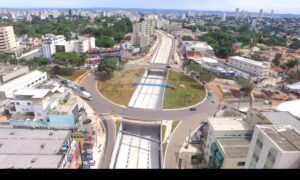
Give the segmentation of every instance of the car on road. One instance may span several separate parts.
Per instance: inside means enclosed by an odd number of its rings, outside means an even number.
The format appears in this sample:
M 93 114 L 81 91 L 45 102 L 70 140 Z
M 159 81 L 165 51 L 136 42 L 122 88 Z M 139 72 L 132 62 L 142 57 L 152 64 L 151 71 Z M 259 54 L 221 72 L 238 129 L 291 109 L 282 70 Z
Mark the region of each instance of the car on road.
M 80 90 L 85 91 L 86 91 L 86 88 L 81 86 L 80 89 Z
M 67 85 L 68 84 L 67 80 L 63 80 L 62 79 L 61 84 Z
M 212 91 L 210 89 L 208 92 L 209 97 L 210 96 L 212 95 Z
M 196 111 L 198 109 L 194 108 L 191 108 L 188 110 L 192 111 Z
M 172 67 L 168 65 L 168 66 L 165 67 L 168 68 L 168 69 Z
M 215 101 L 211 101 L 211 103 L 215 103 Z
M 83 107 L 82 107 L 77 111 L 80 112 L 85 112 L 85 108 Z

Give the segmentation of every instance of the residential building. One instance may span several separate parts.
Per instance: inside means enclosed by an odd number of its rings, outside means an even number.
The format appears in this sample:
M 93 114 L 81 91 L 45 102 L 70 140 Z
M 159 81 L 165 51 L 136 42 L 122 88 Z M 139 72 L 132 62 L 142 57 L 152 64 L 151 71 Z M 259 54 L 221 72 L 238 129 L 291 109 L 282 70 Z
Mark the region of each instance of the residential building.
M 143 22 L 133 24 L 133 33 L 142 33 L 146 35 L 149 35 L 150 36 L 154 34 L 154 28 L 153 24 L 149 21 L 141 21 Z
M 11 65 L 1 64 L 0 67 L 0 85 L 4 84 L 8 82 L 29 72 L 29 70 L 28 66 Z
M 258 16 L 258 19 L 262 19 L 263 17 L 263 9 L 260 9 Z
M 175 31 L 180 31 L 182 28 L 182 23 L 180 22 L 171 22 L 168 26 L 167 30 L 168 30 L 169 33 Z
M 47 73 L 45 72 L 38 71 L 36 70 L 21 76 L 6 83 L 0 86 L 0 99 L 2 100 L 6 98 L 13 98 L 13 93 L 18 90 L 27 87 L 33 87 L 38 85 L 46 81 L 47 79 Z
M 13 52 L 17 50 L 17 45 L 15 36 L 14 31 L 12 26 L 3 26 L 5 27 L 0 27 L 0 52 Z
M 264 62 L 260 62 L 237 56 L 232 56 L 234 57 L 229 57 L 228 62 L 227 64 L 232 67 L 256 76 L 260 78 L 264 78 L 268 77 L 269 73 L 270 73 L 271 67 L 270 63 Z
M 136 47 L 145 48 L 149 46 L 150 44 L 150 37 L 142 33 L 133 33 L 131 40 L 131 45 Z
M 79 39 L 80 40 L 74 41 L 74 46 L 73 44 L 74 48 L 73 46 L 75 52 L 78 53 L 84 53 L 90 51 L 96 47 L 95 44 L 95 39 L 94 37 L 84 36 L 80 36 Z M 70 51 L 72 51 L 71 49 L 70 47 Z
M 239 20 L 240 17 L 239 8 L 236 8 L 235 15 L 235 20 Z
M 222 23 L 223 22 L 227 21 L 226 20 L 226 13 L 224 11 L 221 18 Z
M 13 127 L 21 127 L 46 128 L 67 129 L 71 129 L 75 128 L 78 121 L 78 105 L 76 97 L 72 95 L 57 83 L 50 82 L 46 85 L 43 85 L 37 88 L 25 88 L 14 92 L 14 96 L 13 100 L 14 106 L 10 108 L 10 112 L 12 116 L 10 123 Z
M 300 135 L 299 128 L 296 128 L 290 125 L 257 125 L 254 131 L 245 167 L 246 169 L 250 168 L 251 169 L 300 169 Z
M 71 154 L 69 148 L 74 141 L 72 140 L 70 131 L 37 130 L 4 128 L 1 128 L 0 135 L 0 142 L 1 146 L 0 151 L 0 169 L 58 169 L 67 168 L 66 163 L 67 159 Z

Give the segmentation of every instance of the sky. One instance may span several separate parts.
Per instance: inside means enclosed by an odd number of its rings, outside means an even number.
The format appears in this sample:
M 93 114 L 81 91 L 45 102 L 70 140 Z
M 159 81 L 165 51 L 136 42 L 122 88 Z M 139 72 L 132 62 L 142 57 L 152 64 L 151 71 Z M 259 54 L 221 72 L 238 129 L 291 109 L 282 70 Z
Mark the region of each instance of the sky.
M 269 12 L 273 9 L 277 13 L 289 13 L 300 14 L 300 7 L 299 0 L 0 0 L 0 7 L 11 8 L 98 8 L 145 8 L 168 9 L 198 10 L 227 11 L 233 11 L 237 8 L 240 8 L 240 10 L 246 10 L 250 12 L 257 12 L 261 9 L 264 9 L 264 12 Z

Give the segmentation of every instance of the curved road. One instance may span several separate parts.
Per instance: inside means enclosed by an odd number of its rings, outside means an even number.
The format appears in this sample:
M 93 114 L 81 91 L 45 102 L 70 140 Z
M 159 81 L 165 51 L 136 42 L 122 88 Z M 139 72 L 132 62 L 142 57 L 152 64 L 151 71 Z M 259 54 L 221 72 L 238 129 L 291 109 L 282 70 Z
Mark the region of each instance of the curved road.
M 164 166 L 166 168 L 177 168 L 178 161 L 179 151 L 186 139 L 189 134 L 189 129 L 194 130 L 203 121 L 207 120 L 207 117 L 211 116 L 217 109 L 217 105 L 211 102 L 212 100 L 216 102 L 215 96 L 208 96 L 206 100 L 202 103 L 198 105 L 194 106 L 198 110 L 194 111 L 190 111 L 189 108 L 176 110 L 158 110 L 140 109 L 121 106 L 111 102 L 101 95 L 97 89 L 98 76 L 90 74 L 86 77 L 85 77 L 81 83 L 86 89 L 93 96 L 93 100 L 88 102 L 91 107 L 98 113 L 108 113 L 122 116 L 125 118 L 144 121 L 151 120 L 178 120 L 183 121 L 176 129 L 170 139 L 166 154 Z M 106 143 L 105 152 L 102 160 L 99 168 L 109 168 L 109 163 L 110 159 L 113 149 L 114 143 L 116 136 L 115 126 L 113 121 L 104 121 L 104 125 L 106 126 L 107 139 Z M 174 51 L 171 53 L 175 53 Z M 209 89 L 208 87 L 205 88 Z

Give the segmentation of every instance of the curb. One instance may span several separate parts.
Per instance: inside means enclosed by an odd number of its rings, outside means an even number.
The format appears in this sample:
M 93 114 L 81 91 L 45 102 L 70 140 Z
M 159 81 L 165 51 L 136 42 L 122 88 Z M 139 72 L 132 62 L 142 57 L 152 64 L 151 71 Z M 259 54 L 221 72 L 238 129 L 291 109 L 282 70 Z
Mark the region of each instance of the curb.
M 177 125 L 173 131 L 172 133 L 171 131 L 171 137 L 170 135 L 169 140 L 173 138 L 172 137 L 175 132 L 182 123 L 182 121 L 180 121 L 178 125 Z M 168 149 L 169 144 L 170 140 L 167 144 L 165 154 L 163 155 L 166 156 Z M 166 158 L 164 157 L 164 163 L 163 161 L 164 165 L 163 163 L 163 168 L 165 168 Z

